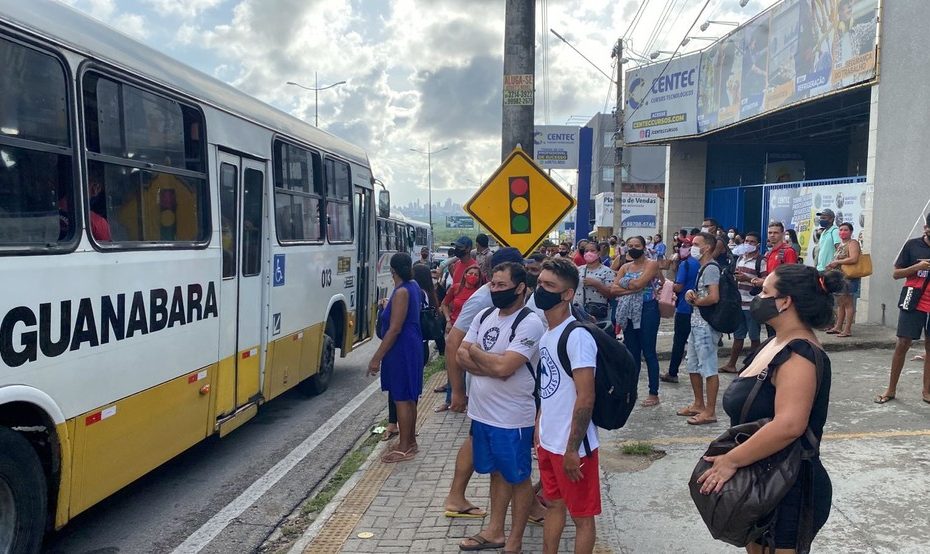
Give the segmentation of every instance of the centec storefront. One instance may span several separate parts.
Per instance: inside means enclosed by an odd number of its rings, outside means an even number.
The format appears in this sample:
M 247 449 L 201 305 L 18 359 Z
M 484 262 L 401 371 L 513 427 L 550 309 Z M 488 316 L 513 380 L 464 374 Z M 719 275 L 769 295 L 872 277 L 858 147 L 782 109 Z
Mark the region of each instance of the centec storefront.
M 626 74 L 624 142 L 628 146 L 668 143 L 664 220 L 666 234 L 698 224 L 706 214 L 715 217 L 726 227 L 764 232 L 768 222 L 776 220 L 797 231 L 804 255 L 810 258 L 814 243 L 815 213 L 830 207 L 837 215 L 837 222 L 851 222 L 866 251 L 872 254 L 875 274 L 864 282 L 858 319 L 894 326 L 900 283 L 891 279 L 892 265 L 903 240 L 920 232 L 930 197 L 930 103 L 930 88 L 923 68 L 926 57 L 925 22 L 930 21 L 930 2 L 891 2 L 876 0 L 783 0 L 701 51 L 629 70 Z

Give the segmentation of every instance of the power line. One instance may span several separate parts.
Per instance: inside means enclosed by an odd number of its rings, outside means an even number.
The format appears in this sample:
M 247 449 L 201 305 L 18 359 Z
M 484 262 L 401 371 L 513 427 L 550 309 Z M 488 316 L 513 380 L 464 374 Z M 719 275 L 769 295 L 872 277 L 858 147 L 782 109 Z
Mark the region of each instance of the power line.
M 659 33 L 661 28 L 664 24 L 673 6 L 678 0 L 666 0 L 666 1 L 654 26 L 647 39 L 645 49 L 646 52 L 650 52 L 657 36 Z
M 646 8 L 649 4 L 649 0 L 644 0 L 641 5 L 640 10 L 631 22 L 623 36 L 624 38 L 628 38 L 632 36 L 641 21 Z
M 648 4 L 649 0 L 643 0 L 640 4 L 638 8 L 630 22 L 626 30 L 621 37 L 621 38 L 625 39 L 629 34 L 635 23 L 640 16 L 644 9 Z
M 706 0 L 703 6 L 688 29 L 684 36 L 690 36 L 695 26 L 712 0 Z M 660 79 L 668 68 L 671 62 L 682 48 L 681 41 L 678 41 L 674 52 L 665 63 L 657 78 Z M 624 119 L 629 121 L 639 108 L 645 105 L 645 101 L 651 92 L 652 88 L 650 86 L 640 102 L 639 107 L 635 108 L 630 114 L 624 114 Z

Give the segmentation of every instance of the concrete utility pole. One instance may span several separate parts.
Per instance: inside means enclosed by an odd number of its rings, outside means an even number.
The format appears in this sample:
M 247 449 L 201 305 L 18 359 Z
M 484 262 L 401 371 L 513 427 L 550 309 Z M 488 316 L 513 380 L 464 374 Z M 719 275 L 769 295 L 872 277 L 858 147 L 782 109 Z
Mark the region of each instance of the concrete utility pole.
M 616 60 L 616 106 L 615 113 L 618 129 L 615 142 L 614 194 L 614 205 L 613 234 L 619 237 L 622 236 L 622 205 L 623 143 L 624 107 L 623 100 L 623 38 L 617 40 L 613 55 Z
M 505 159 L 518 144 L 530 157 L 534 157 L 535 42 L 535 0 L 506 0 L 503 77 L 502 122 L 502 141 L 501 160 Z

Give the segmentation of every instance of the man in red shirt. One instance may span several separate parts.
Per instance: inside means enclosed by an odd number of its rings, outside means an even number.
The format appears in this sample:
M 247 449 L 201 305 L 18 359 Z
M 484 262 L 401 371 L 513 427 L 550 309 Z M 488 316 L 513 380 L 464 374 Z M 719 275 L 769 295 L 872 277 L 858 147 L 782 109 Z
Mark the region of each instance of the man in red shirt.
M 896 347 L 892 359 L 889 385 L 885 392 L 874 399 L 876 403 L 883 404 L 895 398 L 897 385 L 904 363 L 906 355 L 914 340 L 919 340 L 923 334 L 925 348 L 922 397 L 924 402 L 930 403 L 930 285 L 930 214 L 928 214 L 922 237 L 908 240 L 903 247 L 894 265 L 893 279 L 906 279 L 904 286 L 916 289 L 913 293 L 921 295 L 916 307 L 913 311 L 899 310 Z
M 461 283 L 466 270 L 471 267 L 478 265 L 472 254 L 473 241 L 467 236 L 461 236 L 450 245 L 455 249 L 455 256 L 457 260 L 454 264 L 452 270 L 452 281 L 453 285 Z M 488 275 L 481 275 L 481 281 L 487 280 Z
M 770 223 L 768 227 L 767 234 L 770 248 L 766 256 L 766 263 L 767 273 L 771 274 L 780 265 L 784 263 L 793 264 L 798 262 L 798 255 L 790 245 L 785 242 L 785 229 L 781 222 L 776 221 Z

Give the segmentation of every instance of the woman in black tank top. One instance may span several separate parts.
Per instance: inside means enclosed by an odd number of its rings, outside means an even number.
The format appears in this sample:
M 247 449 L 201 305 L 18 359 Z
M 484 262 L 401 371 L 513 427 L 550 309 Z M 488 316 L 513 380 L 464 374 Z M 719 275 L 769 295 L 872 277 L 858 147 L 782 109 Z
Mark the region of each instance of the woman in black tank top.
M 724 393 L 723 406 L 733 425 L 768 418 L 773 419 L 742 444 L 724 455 L 705 458 L 714 465 L 699 478 L 704 494 L 720 490 L 739 468 L 750 465 L 783 449 L 799 438 L 810 448 L 803 436 L 808 428 L 820 439 L 827 416 L 831 378 L 829 359 L 824 354 L 821 381 L 818 388 L 815 349 L 821 348 L 812 330 L 830 325 L 833 315 L 833 293 L 841 289 L 844 277 L 838 272 L 829 272 L 821 278 L 814 268 L 800 265 L 783 265 L 765 279 L 762 292 L 751 304 L 752 317 L 775 328 L 776 335 L 761 346 Z M 806 490 L 801 478 L 779 505 L 772 537 L 775 548 L 793 551 L 810 545 L 799 544 L 799 531 L 805 524 L 800 519 L 804 495 L 812 492 L 813 535 L 823 526 L 829 515 L 832 492 L 830 479 L 818 456 L 811 460 L 811 491 Z M 742 409 L 753 386 L 760 379 L 764 381 L 744 420 L 740 420 Z M 760 543 L 747 546 L 749 554 L 761 553 L 764 549 Z

